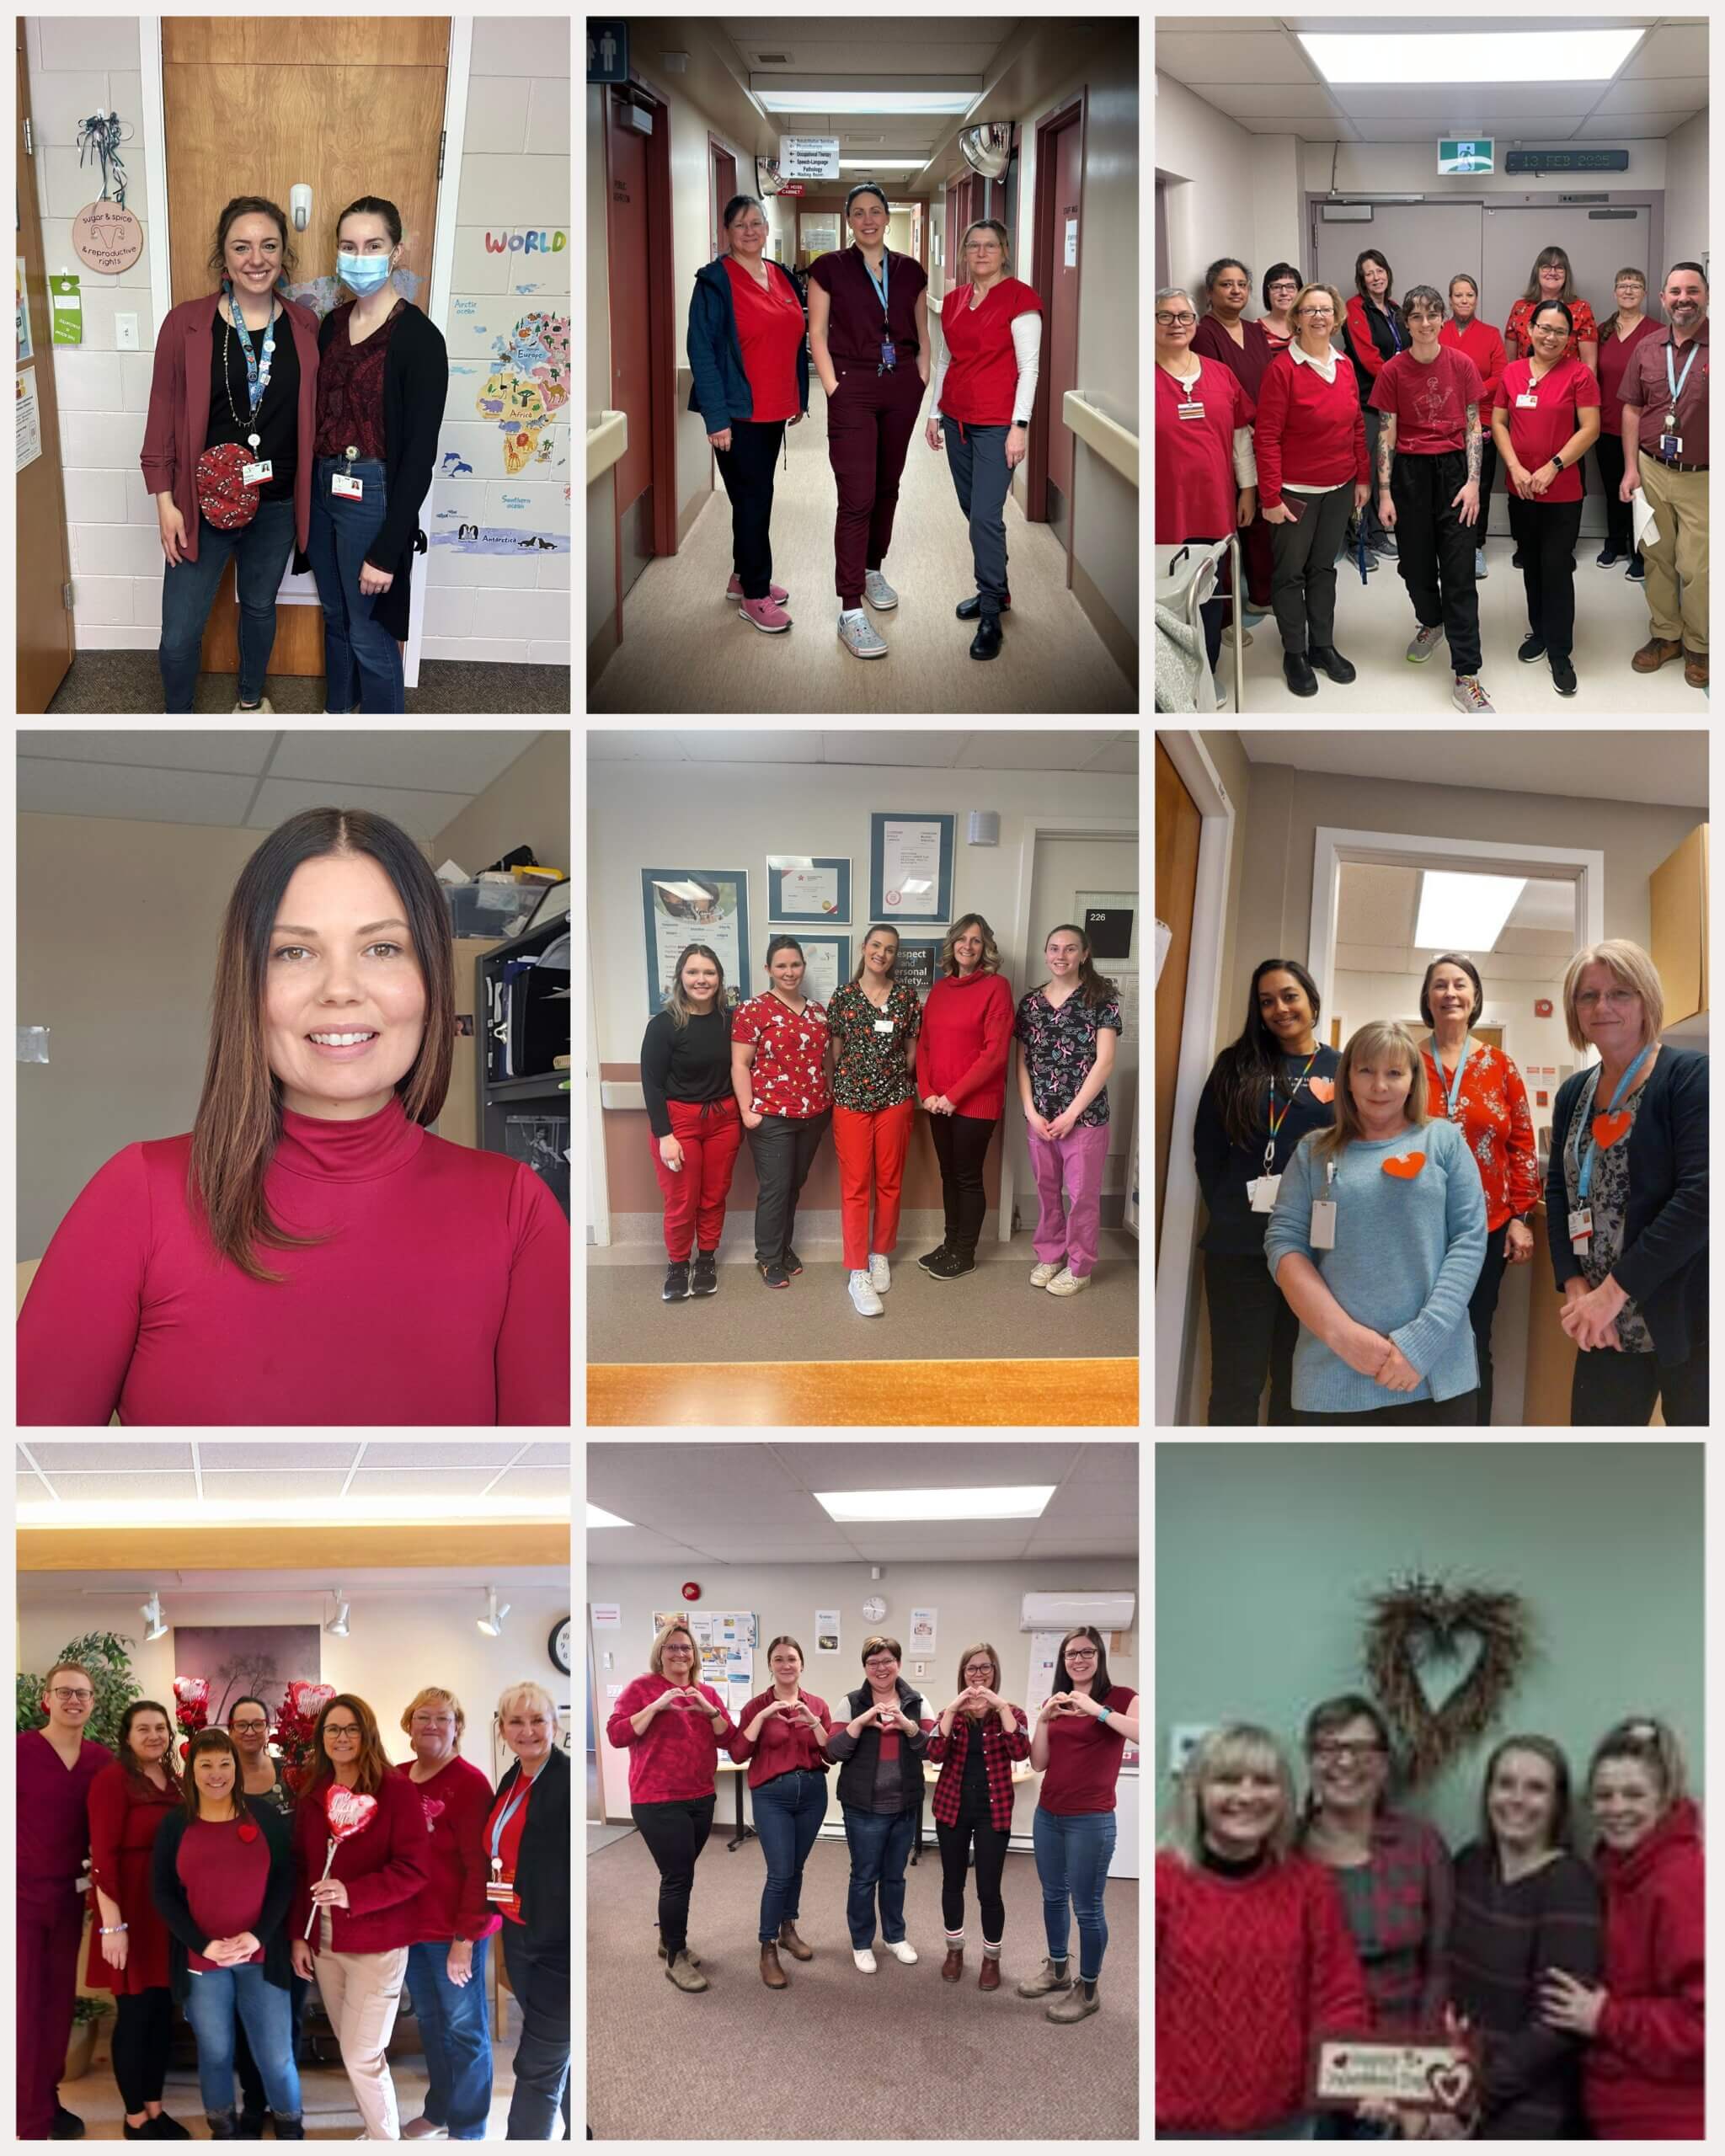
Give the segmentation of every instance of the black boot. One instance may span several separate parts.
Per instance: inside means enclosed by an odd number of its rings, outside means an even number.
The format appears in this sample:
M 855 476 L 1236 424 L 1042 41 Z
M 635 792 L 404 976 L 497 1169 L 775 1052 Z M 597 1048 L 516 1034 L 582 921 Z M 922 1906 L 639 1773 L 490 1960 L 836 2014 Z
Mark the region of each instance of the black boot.
M 163 2111 L 147 2124 L 144 2131 L 152 2137 L 163 2138 L 191 2138 L 190 2131 Z
M 697 1248 L 694 1261 L 691 1282 L 691 1293 L 700 1297 L 717 1294 L 718 1285 L 716 1266 L 716 1251 L 702 1251 Z
M 1316 694 L 1317 682 L 1306 653 L 1284 652 L 1283 661 L 1284 677 L 1291 691 L 1297 696 L 1308 696 Z
M 969 654 L 974 659 L 986 660 L 997 655 L 1001 648 L 1002 636 L 998 613 L 982 616 L 975 635 L 969 648 Z
M 689 1262 L 686 1261 L 672 1262 L 668 1267 L 661 1293 L 663 1302 L 670 1303 L 688 1298 L 691 1293 Z
M 1322 670 L 1332 680 L 1340 684 L 1350 683 L 1356 679 L 1356 669 L 1332 646 L 1312 645 L 1309 647 L 1308 656 L 1312 666 Z
M 306 2137 L 302 2118 L 286 2119 L 276 2116 L 275 2119 L 275 2132 L 276 2139 L 287 2138 L 299 2139 Z
M 56 2100 L 56 2111 L 50 2137 L 56 2140 L 83 2137 L 86 2132 L 85 2122 Z
M 261 2105 L 254 2106 L 248 2100 L 243 2102 L 235 2121 L 234 2137 L 261 2139 L 264 2137 L 264 2127 L 270 2116 L 266 2106 Z
M 957 618 L 971 622 L 979 618 L 980 609 L 980 595 L 974 594 L 971 597 L 959 603 L 955 609 Z M 1001 603 L 1001 611 L 1009 611 L 1012 603 L 1009 592 Z
M 210 2138 L 227 2138 L 238 2137 L 234 2114 L 231 2108 L 216 2114 L 206 2114 Z

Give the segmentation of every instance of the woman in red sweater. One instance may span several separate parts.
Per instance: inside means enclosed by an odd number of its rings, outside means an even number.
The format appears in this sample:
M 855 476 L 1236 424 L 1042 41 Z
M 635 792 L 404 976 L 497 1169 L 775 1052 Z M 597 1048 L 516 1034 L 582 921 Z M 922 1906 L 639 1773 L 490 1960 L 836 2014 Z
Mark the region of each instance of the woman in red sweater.
M 569 1419 L 569 1226 L 555 1197 L 525 1163 L 429 1134 L 446 1101 L 455 1040 L 454 963 L 447 905 L 418 846 L 399 826 L 369 812 L 324 807 L 295 814 L 254 852 L 229 899 L 216 963 L 213 1018 L 202 1097 L 190 1134 L 129 1145 L 96 1173 L 53 1235 L 19 1321 L 18 1377 L 20 1423 L 159 1426 L 566 1426 Z
M 789 1983 L 777 1956 L 781 1945 L 798 1961 L 809 1961 L 814 1953 L 796 1932 L 804 1866 L 826 1812 L 828 1764 L 824 1750 L 830 1716 L 825 1701 L 801 1689 L 804 1653 L 795 1639 L 782 1634 L 771 1643 L 766 1655 L 774 1684 L 746 1705 L 727 1744 L 732 1760 L 748 1764 L 751 1812 L 767 1870 L 758 1920 L 761 1980 L 770 1988 L 784 1988 Z
M 631 1813 L 661 1876 L 658 1906 L 659 1953 L 666 1961 L 666 1975 L 681 1990 L 696 1993 L 708 1988 L 698 1958 L 688 1950 L 686 1931 L 694 1868 L 707 1844 L 715 1806 L 718 1746 L 735 1737 L 736 1727 L 716 1692 L 699 1680 L 699 1654 L 691 1630 L 675 1621 L 657 1636 L 649 1653 L 649 1672 L 626 1686 L 607 1722 L 607 1738 L 615 1746 L 629 1748 Z
M 406 1975 L 409 1945 L 417 1938 L 417 1903 L 430 1876 L 430 1828 L 414 1788 L 387 1761 L 374 1713 L 357 1695 L 339 1693 L 323 1706 L 312 1733 L 313 1778 L 296 1806 L 292 1823 L 296 1876 L 289 1925 L 293 1968 L 302 1978 L 316 1978 L 368 2139 L 400 2139 L 398 2109 L 387 2055 Z M 328 1830 L 357 1815 L 363 1823 L 339 1841 Z
M 969 912 L 956 921 L 946 934 L 941 955 L 941 972 L 923 1006 L 916 1058 L 916 1095 L 931 1118 L 931 1133 L 940 1169 L 945 1220 L 941 1242 L 916 1262 L 934 1278 L 949 1280 L 972 1271 L 986 1209 L 983 1172 L 986 1152 L 1002 1111 L 1015 1007 L 1010 985 L 1001 974 L 999 947 L 989 924 L 981 915 Z
M 1482 379 L 1482 392 L 1479 406 L 1482 424 L 1482 467 L 1479 485 L 1480 516 L 1476 528 L 1475 578 L 1482 579 L 1487 574 L 1483 547 L 1488 534 L 1491 498 L 1497 470 L 1497 451 L 1487 419 L 1495 400 L 1496 387 L 1507 360 L 1503 340 L 1494 326 L 1478 318 L 1478 287 L 1472 277 L 1462 272 L 1450 280 L 1448 295 L 1452 315 L 1439 328 L 1438 341 L 1471 357 Z
M 1590 1764 L 1587 1787 L 1599 1837 L 1594 1854 L 1605 1905 L 1603 1983 L 1593 1988 L 1563 1971 L 1551 1971 L 1544 1985 L 1543 2018 L 1550 2025 L 1588 2040 L 1583 2083 L 1583 2102 L 1594 2138 L 1618 2141 L 1701 2139 L 1704 2135 L 1704 1879 L 1699 1813 L 1688 1796 L 1683 1751 L 1675 1733 L 1663 1721 L 1645 1716 L 1621 1721 L 1599 1742 Z
M 1257 1725 L 1233 1723 L 1210 1731 L 1196 1747 L 1180 1774 L 1172 1825 L 1156 1860 L 1156 2137 L 1309 2137 L 1302 2118 L 1310 2039 L 1321 2030 L 1369 2027 L 1368 1997 L 1340 1897 L 1327 1870 L 1295 1851 L 1295 1797 L 1291 1767 L 1274 1736 Z

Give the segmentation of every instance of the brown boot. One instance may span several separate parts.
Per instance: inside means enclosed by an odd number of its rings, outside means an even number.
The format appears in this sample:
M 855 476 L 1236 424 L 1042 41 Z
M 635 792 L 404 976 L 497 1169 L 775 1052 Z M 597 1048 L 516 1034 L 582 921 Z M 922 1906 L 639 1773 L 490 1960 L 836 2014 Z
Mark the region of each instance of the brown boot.
M 686 1951 L 681 1950 L 667 1960 L 665 1972 L 668 1978 L 681 1990 L 687 1992 L 703 1992 L 708 1988 L 708 1980 L 694 1968 Z
M 800 1962 L 813 1959 L 813 1951 L 800 1937 L 796 1930 L 793 1920 L 787 1919 L 782 1922 L 778 1944 Z
M 1685 649 L 1685 678 L 1686 685 L 1702 689 L 1707 688 L 1709 684 L 1709 667 L 1708 654 L 1694 653 Z
M 1632 664 L 1635 671 L 1648 674 L 1657 671 L 1665 664 L 1682 656 L 1683 648 L 1680 638 L 1666 640 L 1654 636 L 1632 655 Z
M 948 1948 L 941 1972 L 943 1980 L 950 1983 L 956 1983 L 961 1980 L 964 1966 L 964 1950 L 962 1945 Z
M 999 1988 L 1001 1981 L 1000 1960 L 998 1955 L 991 1956 L 985 1953 L 979 1977 L 978 1989 L 984 1991 L 994 1991 Z
M 778 1989 L 788 1988 L 788 1979 L 780 1965 L 777 1944 L 770 1941 L 761 1945 L 760 1951 L 760 1967 L 762 1981 L 770 1988 Z

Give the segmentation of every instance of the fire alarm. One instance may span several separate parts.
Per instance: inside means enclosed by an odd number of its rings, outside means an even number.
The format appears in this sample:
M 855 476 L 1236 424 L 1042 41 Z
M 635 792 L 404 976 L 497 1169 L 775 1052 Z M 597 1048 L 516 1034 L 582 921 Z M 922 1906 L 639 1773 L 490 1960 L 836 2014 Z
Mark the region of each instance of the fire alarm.
M 686 1581 L 682 1586 L 681 1592 L 683 1599 L 687 1602 L 693 1603 L 698 1600 L 700 1593 L 699 1583 Z
M 1552 1014 L 1553 1006 L 1551 999 L 1541 998 L 1536 999 L 1534 1008 L 1534 1015 L 1540 1018 L 1549 1018 Z

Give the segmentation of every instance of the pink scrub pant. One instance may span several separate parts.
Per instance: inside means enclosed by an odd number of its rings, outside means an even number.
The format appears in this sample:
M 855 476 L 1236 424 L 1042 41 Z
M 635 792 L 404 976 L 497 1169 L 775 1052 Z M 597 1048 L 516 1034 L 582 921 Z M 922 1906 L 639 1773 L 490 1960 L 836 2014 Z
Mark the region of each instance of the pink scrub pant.
M 51 1905 L 19 1899 L 16 1917 L 17 2129 L 20 2140 L 46 2140 L 50 2136 L 58 2103 L 57 2089 L 72 2031 L 83 1915 L 83 1900 L 66 1884 Z
M 1040 1216 L 1033 1244 L 1039 1262 L 1054 1263 L 1064 1257 L 1074 1278 L 1087 1277 L 1095 1266 L 1097 1253 L 1100 1196 L 1109 1134 L 1107 1123 L 1076 1129 L 1065 1139 L 1048 1142 L 1027 1129 L 1027 1140 L 1037 1187 Z M 1070 1216 L 1063 1206 L 1063 1187 L 1071 1198 Z

